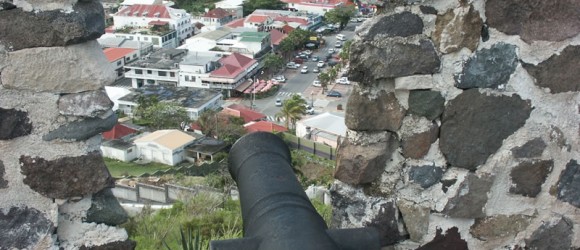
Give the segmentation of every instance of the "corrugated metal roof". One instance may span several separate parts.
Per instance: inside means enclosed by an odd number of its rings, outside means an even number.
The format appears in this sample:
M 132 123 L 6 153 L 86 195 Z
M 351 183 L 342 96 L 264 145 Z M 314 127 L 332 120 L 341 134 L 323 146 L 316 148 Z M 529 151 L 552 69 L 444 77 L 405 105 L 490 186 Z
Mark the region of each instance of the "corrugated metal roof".
M 171 150 L 174 150 L 180 147 L 185 146 L 193 142 L 195 138 L 181 131 L 177 130 L 159 130 L 152 133 L 146 135 L 135 140 L 134 143 L 155 143 Z

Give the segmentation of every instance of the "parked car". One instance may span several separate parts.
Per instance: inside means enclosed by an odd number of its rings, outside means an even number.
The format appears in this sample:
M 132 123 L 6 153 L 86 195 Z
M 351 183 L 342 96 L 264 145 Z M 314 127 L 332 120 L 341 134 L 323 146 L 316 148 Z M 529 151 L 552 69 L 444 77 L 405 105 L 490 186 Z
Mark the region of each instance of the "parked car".
M 282 102 L 280 98 L 277 98 L 275 102 L 275 106 L 279 106 L 278 107 L 282 106 Z
M 320 60 L 319 57 L 320 56 L 312 56 L 311 60 L 315 62 Z
M 331 55 L 333 53 L 336 51 L 332 48 L 329 48 L 328 51 Z
M 340 41 L 336 41 L 335 46 L 337 48 L 341 48 L 342 46 L 342 42 Z
M 305 108 L 306 108 L 305 111 L 306 114 L 313 115 L 314 113 L 314 108 L 309 105 L 306 105 Z
M 308 66 L 303 66 L 300 72 L 304 74 L 308 73 Z
M 349 85 L 350 83 L 347 77 L 341 77 L 337 79 L 336 79 L 335 83 L 345 85 Z
M 319 80 L 314 80 L 312 85 L 316 87 L 321 87 L 322 86 Z
M 321 68 L 324 67 L 325 64 L 324 61 L 318 61 L 317 66 L 317 67 Z
M 336 39 L 341 41 L 345 41 L 346 39 L 346 37 L 342 34 L 338 34 L 337 36 L 336 34 Z
M 277 81 L 278 82 L 283 83 L 287 80 L 286 79 L 284 75 L 278 75 L 274 77 L 273 80 Z
M 320 71 L 320 69 L 316 67 L 313 69 L 313 73 L 319 73 Z
M 290 63 L 287 63 L 286 67 L 292 69 L 296 69 L 300 67 L 300 64 L 297 64 L 293 62 L 288 62 Z
M 341 93 L 337 91 L 331 90 L 332 91 L 328 91 L 326 95 L 326 96 L 331 97 L 342 97 Z

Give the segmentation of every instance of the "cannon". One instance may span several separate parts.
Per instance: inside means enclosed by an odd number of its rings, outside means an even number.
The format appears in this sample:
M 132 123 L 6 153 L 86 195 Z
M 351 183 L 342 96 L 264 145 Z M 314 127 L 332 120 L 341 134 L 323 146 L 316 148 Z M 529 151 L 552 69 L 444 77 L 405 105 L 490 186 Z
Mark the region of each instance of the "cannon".
M 244 136 L 235 143 L 230 151 L 229 158 L 229 171 L 238 186 L 242 212 L 244 237 L 240 239 L 219 240 L 210 242 L 210 250 L 359 250 L 367 250 L 380 249 L 379 234 L 375 228 L 337 229 L 329 229 L 322 218 L 314 208 L 297 179 L 291 166 L 291 156 L 288 147 L 283 140 L 274 134 L 263 132 L 256 132 Z

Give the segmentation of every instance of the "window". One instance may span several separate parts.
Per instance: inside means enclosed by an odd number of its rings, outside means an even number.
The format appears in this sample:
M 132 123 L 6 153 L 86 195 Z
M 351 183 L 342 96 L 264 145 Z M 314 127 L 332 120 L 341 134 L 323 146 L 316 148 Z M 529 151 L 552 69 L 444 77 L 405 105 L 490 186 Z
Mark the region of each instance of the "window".
M 175 72 L 170 72 L 170 77 L 175 77 Z
M 133 151 L 132 148 L 128 148 L 130 149 L 127 149 L 127 153 L 131 153 Z
M 147 74 L 152 74 L 152 70 L 147 70 Z
M 167 72 L 163 71 L 159 71 L 158 74 L 160 76 L 167 76 Z
M 140 69 L 135 69 L 135 74 L 143 74 L 143 71 Z
M 155 84 L 155 81 L 150 79 L 147 79 L 147 84 Z
M 117 66 L 120 66 L 122 63 L 122 61 L 120 60 L 118 61 L 117 62 Z

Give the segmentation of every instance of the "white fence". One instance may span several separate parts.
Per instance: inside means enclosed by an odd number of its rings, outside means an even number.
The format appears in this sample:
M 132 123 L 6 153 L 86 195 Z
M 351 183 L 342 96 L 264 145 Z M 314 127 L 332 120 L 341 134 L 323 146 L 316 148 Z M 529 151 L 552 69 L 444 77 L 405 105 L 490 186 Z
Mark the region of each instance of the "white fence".
M 179 200 L 183 200 L 201 193 L 214 196 L 223 196 L 224 194 L 219 190 L 203 186 L 186 187 L 170 184 L 166 184 L 162 187 L 150 185 L 142 183 L 137 183 L 135 187 L 118 184 L 112 189 L 114 196 L 122 200 L 137 202 L 155 202 L 167 204 Z

